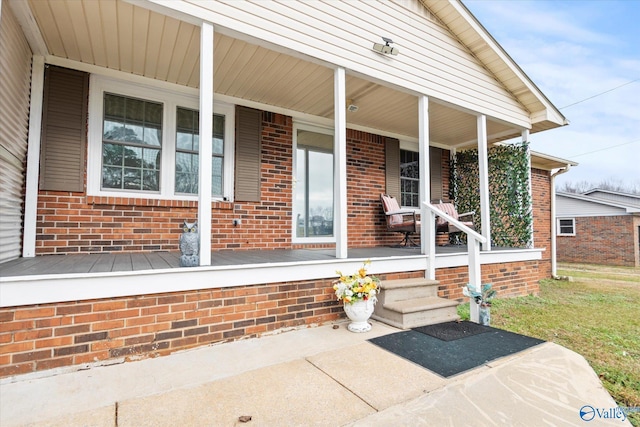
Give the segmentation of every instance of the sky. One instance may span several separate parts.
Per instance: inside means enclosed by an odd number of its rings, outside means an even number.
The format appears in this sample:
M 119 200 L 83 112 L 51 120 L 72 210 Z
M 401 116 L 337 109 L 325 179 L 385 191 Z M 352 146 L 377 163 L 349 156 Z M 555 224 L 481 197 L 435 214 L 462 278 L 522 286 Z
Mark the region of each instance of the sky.
M 609 182 L 625 186 L 640 187 L 640 24 L 640 0 L 462 0 L 467 7 L 529 77 L 570 122 L 569 126 L 530 135 L 532 150 L 574 161 L 580 164 L 556 179 L 557 186 L 561 187 L 566 183 L 588 182 L 594 184 Z

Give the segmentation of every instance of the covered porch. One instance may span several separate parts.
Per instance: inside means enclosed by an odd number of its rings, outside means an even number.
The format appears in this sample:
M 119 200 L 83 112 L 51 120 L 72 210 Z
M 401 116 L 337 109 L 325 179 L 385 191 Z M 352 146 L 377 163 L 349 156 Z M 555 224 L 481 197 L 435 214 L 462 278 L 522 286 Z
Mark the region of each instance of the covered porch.
M 126 252 L 176 250 L 182 219 L 199 220 L 200 266 L 210 266 L 218 250 L 291 249 L 298 247 L 334 247 L 335 258 L 350 259 L 348 242 L 358 238 L 367 247 L 381 246 L 393 238 L 380 224 L 378 194 L 385 191 L 398 197 L 404 206 L 427 215 L 419 201 L 448 198 L 447 169 L 450 156 L 460 149 L 479 148 L 481 234 L 486 238 L 485 251 L 491 248 L 488 180 L 486 159 L 488 146 L 513 137 L 528 138 L 529 133 L 556 126 L 564 120 L 534 87 L 510 87 L 520 71 L 515 67 L 499 71 L 507 88 L 499 87 L 478 61 L 454 43 L 438 54 L 446 57 L 462 55 L 469 83 L 444 82 L 442 75 L 459 76 L 449 65 L 436 74 L 436 62 L 424 60 L 435 54 L 421 48 L 423 36 L 454 40 L 431 10 L 417 33 L 408 36 L 399 56 L 384 56 L 369 47 L 379 37 L 360 27 L 355 38 L 339 31 L 339 23 L 334 21 L 341 53 L 361 55 L 363 64 L 332 53 L 335 46 L 316 36 L 317 45 L 310 48 L 282 38 L 275 26 L 270 36 L 241 22 L 246 4 L 129 2 L 118 0 L 104 3 L 82 2 L 83 19 L 69 12 L 80 4 L 63 0 L 48 4 L 33 2 L 10 2 L 34 53 L 24 225 L 21 253 L 23 257 L 59 253 Z M 48 123 L 39 123 L 38 111 L 51 109 L 46 100 L 45 70 L 54 67 L 76 70 L 88 80 L 88 141 L 80 141 L 79 182 L 72 185 L 54 178 L 70 168 L 41 162 L 58 152 L 47 139 Z M 139 184 L 142 178 L 127 178 L 128 168 L 113 166 L 106 147 L 157 149 L 144 141 L 119 141 L 105 126 L 120 122 L 101 104 L 121 94 L 164 101 L 164 116 L 161 166 L 155 165 L 157 183 Z M 299 196 L 300 162 L 296 156 L 304 145 L 330 152 L 329 175 L 323 177 L 325 205 L 315 206 L 323 211 L 323 235 L 314 235 L 311 189 Z M 198 165 L 186 173 L 175 159 L 185 151 L 175 139 L 185 134 L 170 107 L 183 114 L 185 105 L 197 114 L 199 124 L 192 129 L 191 137 L 216 144 L 202 144 Z M 275 13 L 290 21 L 303 38 L 310 27 L 295 20 L 299 13 L 312 13 L 305 4 L 285 5 L 261 5 L 265 17 Z M 111 32 L 118 34 L 119 43 L 83 44 L 68 26 L 58 24 L 68 18 L 94 41 Z M 402 152 L 413 153 L 412 189 L 406 190 L 400 170 Z M 349 5 L 389 25 L 398 22 L 368 4 Z M 420 253 L 429 257 L 433 224 L 424 220 Z M 247 144 L 244 111 L 257 111 L 257 130 Z M 193 172 L 200 186 L 187 195 L 179 177 Z M 304 132 L 329 136 L 329 144 L 302 138 Z M 322 5 L 327 16 L 343 12 L 344 5 Z M 427 78 L 415 79 L 408 70 L 428 67 Z M 224 124 L 212 134 L 212 117 L 224 117 Z M 175 49 L 160 49 L 161 43 L 175 37 Z M 222 164 L 214 173 L 208 158 L 212 156 Z M 112 179 L 105 169 L 123 173 L 122 180 Z M 134 26 L 146 45 L 130 34 L 130 23 Z M 530 111 L 546 111 L 532 122 Z M 141 157 L 127 160 L 147 167 Z M 257 163 L 243 163 L 254 155 Z

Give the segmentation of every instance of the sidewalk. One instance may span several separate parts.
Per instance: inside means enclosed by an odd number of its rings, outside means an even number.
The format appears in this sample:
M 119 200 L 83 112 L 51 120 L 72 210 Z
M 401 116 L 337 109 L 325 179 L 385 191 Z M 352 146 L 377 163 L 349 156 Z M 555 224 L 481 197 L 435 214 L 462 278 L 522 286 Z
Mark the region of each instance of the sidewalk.
M 547 343 L 447 379 L 392 354 L 365 340 L 399 330 L 374 321 L 372 331 L 362 334 L 348 332 L 344 321 L 337 330 L 331 325 L 285 332 L 275 335 L 195 349 L 164 357 L 101 367 L 50 376 L 27 375 L 0 381 L 0 423 L 3 427 L 20 426 L 292 426 L 437 426 L 554 425 L 579 426 L 586 423 L 580 417 L 580 410 L 585 404 L 595 408 L 617 408 L 593 371 L 581 356 L 553 343 Z M 596 417 L 589 425 L 631 426 L 618 418 L 606 420 Z M 242 416 L 251 416 L 251 421 L 243 423 L 238 420 Z

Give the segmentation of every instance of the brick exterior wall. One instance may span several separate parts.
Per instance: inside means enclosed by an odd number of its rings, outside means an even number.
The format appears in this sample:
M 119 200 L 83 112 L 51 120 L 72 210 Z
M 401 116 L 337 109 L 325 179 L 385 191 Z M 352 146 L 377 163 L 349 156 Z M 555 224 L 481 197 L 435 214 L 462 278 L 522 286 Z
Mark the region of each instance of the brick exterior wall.
M 335 321 L 345 317 L 343 309 L 335 300 L 332 287 L 333 279 L 325 279 L 161 294 L 6 308 L 0 309 L 0 378 L 57 368 L 106 363 L 116 360 L 132 361 L 165 355 L 199 346 L 264 335 L 289 328 L 302 327 Z M 536 262 L 483 265 L 483 283 L 491 281 L 501 297 L 525 295 L 537 292 L 538 267 Z M 442 281 L 439 292 L 440 296 L 462 300 L 461 288 L 468 282 L 466 266 L 437 270 L 437 279 Z M 379 275 L 381 280 L 424 277 L 424 271 Z
M 575 217 L 575 236 L 557 236 L 557 260 L 560 262 L 587 263 L 607 265 L 632 266 L 640 266 L 638 262 L 638 227 L 640 227 L 640 217 L 634 217 L 630 215 L 622 216 Z
M 36 254 L 103 253 L 158 251 L 176 251 L 184 220 L 194 221 L 197 217 L 197 201 L 158 200 L 141 198 L 90 196 L 80 193 L 40 191 L 38 200 L 36 240 Z M 212 202 L 212 250 L 289 249 L 307 246 L 292 244 L 293 123 L 290 117 L 263 111 L 262 131 L 261 202 Z M 385 159 L 383 138 L 366 132 L 347 130 L 347 142 L 348 242 L 350 247 L 369 247 L 398 243 L 401 239 L 401 234 L 388 232 L 378 196 L 385 189 Z M 239 226 L 233 227 L 233 219 L 242 219 Z M 333 247 L 325 244 L 312 247 Z
M 532 169 L 531 173 L 532 189 L 533 220 L 534 234 L 534 248 L 547 248 L 542 254 L 542 258 L 539 262 L 539 279 L 551 277 L 551 209 L 551 179 L 549 171 L 537 169 Z
M 540 272 L 541 268 L 538 261 L 524 261 L 502 264 L 486 264 L 481 266 L 482 283 L 491 283 L 498 294 L 498 298 L 504 298 L 531 295 L 537 295 L 539 291 Z M 462 293 L 462 287 L 469 283 L 468 272 L 468 267 L 463 266 L 436 270 L 436 280 L 440 281 L 438 296 L 450 299 L 455 299 L 461 302 L 466 299 Z

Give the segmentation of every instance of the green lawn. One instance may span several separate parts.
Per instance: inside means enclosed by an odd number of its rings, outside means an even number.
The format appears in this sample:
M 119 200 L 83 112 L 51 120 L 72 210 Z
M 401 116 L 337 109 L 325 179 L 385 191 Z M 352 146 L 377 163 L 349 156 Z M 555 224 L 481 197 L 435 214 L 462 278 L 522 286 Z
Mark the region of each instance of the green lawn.
M 492 326 L 553 342 L 566 347 L 584 356 L 602 380 L 603 384 L 620 406 L 640 408 L 640 269 L 567 264 L 559 266 L 558 275 L 572 277 L 573 281 L 547 280 L 541 281 L 541 293 L 537 296 L 503 299 L 499 295 L 492 305 Z M 634 426 L 640 426 L 640 412 L 628 417 Z M 468 319 L 468 303 L 459 307 L 460 316 Z

